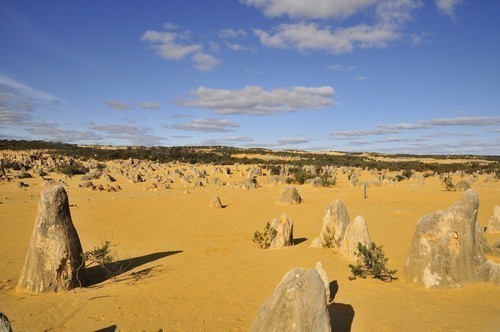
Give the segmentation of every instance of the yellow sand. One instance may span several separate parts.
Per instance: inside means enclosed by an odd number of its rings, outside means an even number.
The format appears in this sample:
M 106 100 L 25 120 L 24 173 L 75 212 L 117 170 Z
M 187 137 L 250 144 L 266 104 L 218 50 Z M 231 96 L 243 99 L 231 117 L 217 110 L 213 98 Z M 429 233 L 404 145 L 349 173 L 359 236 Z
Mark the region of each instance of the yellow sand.
M 367 199 L 363 199 L 363 187 L 350 187 L 346 177 L 339 172 L 337 186 L 329 188 L 314 188 L 309 185 L 296 186 L 305 202 L 297 206 L 281 207 L 274 204 L 283 186 L 268 186 L 264 177 L 258 178 L 263 187 L 247 191 L 236 187 L 220 187 L 210 184 L 202 188 L 186 188 L 176 181 L 172 189 L 159 191 L 143 191 L 149 183 L 134 184 L 113 172 L 124 190 L 120 192 L 102 192 L 76 188 L 79 176 L 68 180 L 68 192 L 73 220 L 85 251 L 100 245 L 102 240 L 111 240 L 119 259 L 131 258 L 136 268 L 93 287 L 55 294 L 31 295 L 14 290 L 23 265 L 36 215 L 39 192 L 43 189 L 40 178 L 22 180 L 31 186 L 25 189 L 16 189 L 13 182 L 0 182 L 0 310 L 9 317 L 15 331 L 89 331 L 115 326 L 118 331 L 210 331 L 247 330 L 264 300 L 273 290 L 286 272 L 295 267 L 311 268 L 321 260 L 330 278 L 338 287 L 331 310 L 334 330 L 373 331 L 431 331 L 438 330 L 491 331 L 500 329 L 499 297 L 500 288 L 486 283 L 471 284 L 461 289 L 441 290 L 427 290 L 414 287 L 405 281 L 404 264 L 415 227 L 420 217 L 435 210 L 446 208 L 459 199 L 462 193 L 443 191 L 438 178 L 427 178 L 422 186 L 416 181 L 404 181 L 393 185 L 369 186 Z M 397 269 L 400 280 L 388 283 L 373 279 L 349 281 L 349 261 L 327 249 L 309 249 L 310 241 L 320 233 L 324 208 L 335 198 L 345 203 L 351 219 L 360 214 L 366 218 L 372 240 L 383 245 L 389 261 L 389 268 Z M 294 220 L 294 238 L 305 240 L 293 247 L 274 250 L 262 250 L 251 240 L 254 231 L 263 229 L 264 225 L 284 212 Z M 481 176 L 472 186 L 480 196 L 479 221 L 485 227 L 495 205 L 500 204 L 500 182 L 483 183 Z M 205 209 L 216 194 L 227 207 L 223 209 Z M 239 172 L 231 178 L 218 174 L 222 180 L 239 182 L 242 178 Z M 500 239 L 500 235 L 486 235 L 490 244 Z M 366 171 L 361 178 L 375 178 Z M 50 174 L 55 180 L 61 177 L 56 174 Z

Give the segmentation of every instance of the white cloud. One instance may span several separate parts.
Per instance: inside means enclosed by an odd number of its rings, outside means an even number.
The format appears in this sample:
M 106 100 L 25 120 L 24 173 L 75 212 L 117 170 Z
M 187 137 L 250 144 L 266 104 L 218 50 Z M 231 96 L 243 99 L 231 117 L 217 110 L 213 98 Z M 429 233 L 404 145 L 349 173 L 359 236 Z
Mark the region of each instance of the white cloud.
M 233 146 L 239 144 L 237 143 L 241 143 L 254 142 L 253 138 L 246 136 L 243 137 L 239 136 L 231 136 L 227 137 L 214 139 L 208 139 L 201 141 L 200 145 L 215 146 L 221 146 L 219 145 L 228 146 Z
M 140 102 L 139 105 L 140 108 L 151 110 L 160 109 L 161 105 L 159 103 L 147 101 L 145 102 Z
M 195 68 L 201 71 L 209 71 L 213 70 L 216 66 L 220 64 L 221 60 L 211 55 L 202 52 L 198 52 L 193 56 L 193 60 L 195 63 Z
M 331 65 L 327 66 L 327 69 L 332 71 L 343 72 L 348 72 L 352 71 L 356 69 L 356 66 L 349 66 L 337 64 L 333 65 Z
M 0 105 L 0 127 L 8 125 L 9 126 L 15 125 L 16 126 L 22 125 L 31 120 L 33 117 L 31 113 L 14 111 L 14 110 L 5 109 L 4 107 Z
M 331 86 L 315 87 L 303 87 L 279 88 L 271 90 L 265 90 L 257 86 L 248 86 L 241 90 L 229 90 L 200 87 L 196 90 L 191 92 L 193 99 L 182 101 L 179 102 L 185 106 L 196 107 L 214 110 L 217 114 L 237 114 L 260 115 L 267 115 L 279 112 L 289 112 L 307 109 L 317 109 L 322 107 L 334 105 L 335 103 L 333 99 L 334 90 Z
M 376 0 L 310 0 L 306 1 L 302 0 L 241 0 L 239 1 L 250 6 L 254 6 L 263 11 L 266 16 L 273 17 L 287 15 L 293 18 L 322 19 L 332 17 L 346 17 L 366 8 L 378 1 Z
M 455 12 L 455 8 L 462 3 L 462 0 L 435 0 L 436 5 L 439 11 L 443 13 L 448 15 L 453 18 Z
M 234 39 L 246 37 L 247 35 L 246 31 L 242 29 L 237 30 L 229 28 L 225 29 L 223 29 L 219 31 L 219 37 L 222 39 Z
M 276 141 L 277 145 L 298 145 L 308 143 L 312 141 L 314 141 L 314 139 L 302 138 L 283 138 Z
M 328 27 L 321 27 L 317 24 L 300 22 L 295 24 L 282 24 L 272 29 L 269 33 L 255 28 L 254 32 L 264 46 L 268 47 L 286 49 L 296 49 L 303 52 L 308 51 L 325 51 L 331 53 L 347 53 L 352 52 L 354 48 L 363 48 L 386 47 L 390 41 L 397 39 L 399 35 L 392 27 L 383 25 L 371 26 L 364 24 L 348 28 L 340 28 L 333 31 Z
M 89 129 L 99 131 L 105 132 L 109 134 L 125 134 L 134 135 L 143 134 L 149 131 L 149 128 L 139 128 L 133 125 L 129 124 L 122 124 L 100 125 L 93 122 L 89 123 Z
M 85 141 L 89 141 L 91 142 L 104 140 L 102 136 L 98 135 L 92 131 L 86 130 L 82 130 L 64 129 L 60 128 L 57 124 L 53 123 L 41 122 L 32 122 L 29 127 L 25 129 L 25 130 L 34 135 L 39 136 L 46 141 L 51 141 L 71 143 Z
M 196 119 L 189 123 L 183 124 L 177 124 L 173 125 L 173 128 L 181 130 L 191 131 L 212 132 L 227 132 L 234 131 L 234 127 L 235 128 L 239 127 L 239 125 L 231 121 L 220 119 Z
M 323 51 L 338 54 L 351 52 L 357 48 L 380 48 L 387 47 L 391 42 L 401 38 L 401 31 L 406 23 L 413 18 L 413 12 L 422 6 L 421 0 L 385 0 L 376 2 L 372 0 L 369 4 L 376 4 L 375 9 L 374 24 L 360 23 L 350 27 L 339 27 L 335 28 L 310 22 L 303 22 L 288 24 L 281 24 L 267 32 L 259 29 L 253 29 L 254 33 L 260 40 L 261 44 L 267 47 L 286 49 L 295 49 L 303 52 L 310 51 Z M 313 7 L 309 2 L 300 1 L 301 5 Z M 337 6 L 337 1 L 330 1 L 329 6 Z M 341 1 L 347 5 L 356 2 Z M 254 0 L 256 2 L 268 3 L 264 1 Z M 289 1 L 275 2 L 283 4 Z
M 163 28 L 167 30 L 176 30 L 178 27 L 179 26 L 171 22 L 166 22 L 163 24 Z
M 0 75 L 0 93 L 1 101 L 5 102 L 6 100 L 13 99 L 40 106 L 41 105 L 58 105 L 62 103 L 62 100 L 52 95 L 52 94 L 35 89 L 23 83 L 3 75 Z
M 106 105 L 117 110 L 125 111 L 126 110 L 131 110 L 132 108 L 130 105 L 124 102 L 119 101 L 115 100 L 108 100 L 104 103 L 106 103 Z
M 167 60 L 179 60 L 183 59 L 189 55 L 194 55 L 190 58 L 195 63 L 195 68 L 201 71 L 210 71 L 219 64 L 221 60 L 212 55 L 203 52 L 203 47 L 201 44 L 189 43 L 190 33 L 187 31 L 180 32 L 147 30 L 141 38 L 141 41 L 149 42 L 158 55 Z M 177 40 L 186 40 L 186 43 L 182 43 Z M 173 23 L 169 23 L 170 26 Z
M 398 133 L 405 130 L 409 130 L 430 129 L 438 127 L 455 126 L 480 127 L 487 126 L 496 126 L 500 125 L 500 117 L 458 117 L 454 118 L 445 118 L 424 120 L 414 123 L 402 123 L 391 125 L 380 125 L 376 127 L 378 128 L 367 130 L 339 131 L 331 134 L 331 135 L 339 139 L 374 135 L 381 135 Z

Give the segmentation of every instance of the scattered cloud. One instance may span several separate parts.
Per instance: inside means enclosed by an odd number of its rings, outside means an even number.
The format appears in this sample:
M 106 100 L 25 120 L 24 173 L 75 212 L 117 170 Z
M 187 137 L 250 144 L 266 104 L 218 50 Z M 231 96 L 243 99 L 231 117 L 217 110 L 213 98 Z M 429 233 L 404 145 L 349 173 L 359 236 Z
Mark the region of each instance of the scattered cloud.
M 439 11 L 453 18 L 455 17 L 455 9 L 458 5 L 462 4 L 462 0 L 434 0 Z
M 151 128 L 143 127 L 138 127 L 132 124 L 98 124 L 94 122 L 89 122 L 88 128 L 92 130 L 101 132 L 107 135 L 106 138 L 111 138 L 117 140 L 124 140 L 129 142 L 133 145 L 152 146 L 161 144 L 169 139 L 160 136 L 154 135 Z
M 314 141 L 314 139 L 302 138 L 283 138 L 276 141 L 277 145 L 284 145 L 282 146 L 291 145 L 298 145 L 302 144 L 309 143 L 312 141 Z
M 160 109 L 161 105 L 159 103 L 147 101 L 145 102 L 141 102 L 139 103 L 139 107 L 143 109 L 153 110 Z
M 108 100 L 105 102 L 108 107 L 123 111 L 130 110 L 133 108 L 128 104 L 127 103 L 115 100 Z
M 381 135 L 398 133 L 404 130 L 408 130 L 429 129 L 437 127 L 454 126 L 458 126 L 479 127 L 500 125 L 500 117 L 458 117 L 454 118 L 445 118 L 424 120 L 414 123 L 402 123 L 391 125 L 379 125 L 376 129 L 345 131 L 340 131 L 330 134 L 336 138 L 347 137 L 355 137 L 375 135 Z
M 286 15 L 292 18 L 319 19 L 323 19 L 333 17 L 338 17 L 343 18 L 354 14 L 359 11 L 364 9 L 377 2 L 376 0 L 351 0 L 347 1 L 343 0 L 310 0 L 306 1 L 300 0 L 239 0 L 243 3 L 263 11 L 264 15 L 271 17 Z
M 228 137 L 213 139 L 208 139 L 204 140 L 200 143 L 201 145 L 212 146 L 221 146 L 219 145 L 228 146 L 232 146 L 240 144 L 238 143 L 243 143 L 254 142 L 253 138 L 245 136 L 242 137 L 238 136 L 232 136 Z
M 268 32 L 258 29 L 253 30 L 255 34 L 260 40 L 261 44 L 269 48 L 294 49 L 302 52 L 315 51 L 322 51 L 335 54 L 350 53 L 356 48 L 385 48 L 391 42 L 401 38 L 401 31 L 406 23 L 412 19 L 414 11 L 423 5 L 419 0 L 385 0 L 380 2 L 370 1 L 353 1 L 352 5 L 357 8 L 360 4 L 367 6 L 377 3 L 374 12 L 375 23 L 370 25 L 363 22 L 350 27 L 338 27 L 334 29 L 332 27 L 311 22 L 303 22 L 279 25 Z M 325 11 L 325 7 L 333 8 L 342 4 L 348 7 L 351 1 L 323 1 L 317 0 L 318 5 L 316 9 L 327 17 L 334 16 Z M 291 1 L 273 1 L 247 0 L 254 4 L 258 3 L 280 5 L 286 4 L 290 5 L 295 4 L 306 7 L 313 7 L 309 2 Z M 321 8 L 319 3 L 324 4 Z
M 428 42 L 427 37 L 428 39 L 429 33 L 423 32 L 424 33 L 419 33 L 411 34 L 410 37 L 409 42 L 411 46 L 418 46 Z
M 174 30 L 178 29 L 178 25 L 175 24 L 171 22 L 166 22 L 163 24 L 163 28 L 167 30 Z
M 352 71 L 356 69 L 356 66 L 349 66 L 337 64 L 333 65 L 331 65 L 327 66 L 327 69 L 331 71 L 342 72 L 348 72 Z
M 369 79 L 369 77 L 362 75 L 360 75 L 358 76 L 350 78 L 355 81 L 364 81 Z
M 4 109 L 1 104 L 0 107 L 0 127 L 5 126 L 19 126 L 25 124 L 33 118 L 32 114 L 27 112 L 22 112 L 16 111 L 18 112 L 8 109 Z
M 219 37 L 222 39 L 234 39 L 243 38 L 247 36 L 247 34 L 245 30 L 241 29 L 237 30 L 229 28 L 225 29 L 223 29 L 219 31 Z
M 334 90 L 331 86 L 315 87 L 303 87 L 279 88 L 271 90 L 266 90 L 257 86 L 249 86 L 239 90 L 228 90 L 200 87 L 196 90 L 191 92 L 192 99 L 181 101 L 178 102 L 184 106 L 195 107 L 214 110 L 217 114 L 236 114 L 259 115 L 267 115 L 279 112 L 290 112 L 308 109 L 317 109 L 322 107 L 334 105 L 335 101 L 333 100 Z
M 5 107 L 8 105 L 13 106 L 13 105 L 20 106 L 24 110 L 31 110 L 35 107 L 44 107 L 60 105 L 63 101 L 49 93 L 35 89 L 23 83 L 4 75 L 0 75 L 0 106 Z
M 143 134 L 149 131 L 151 129 L 145 127 L 139 128 L 131 124 L 119 124 L 101 125 L 94 123 L 96 122 L 91 122 L 88 127 L 92 130 L 101 131 L 110 134 L 123 134 L 136 135 Z
M 71 143 L 75 143 L 83 141 L 88 141 L 92 142 L 99 141 L 103 140 L 103 137 L 90 130 L 84 130 L 64 129 L 60 128 L 58 124 L 45 122 L 31 122 L 29 127 L 25 129 L 27 131 L 32 134 L 36 136 L 40 136 L 43 140 L 48 141 L 64 142 Z
M 219 64 L 221 60 L 212 55 L 203 52 L 203 46 L 200 44 L 189 42 L 190 36 L 189 31 L 177 32 L 172 31 L 172 23 L 167 23 L 167 31 L 147 30 L 141 38 L 141 41 L 150 43 L 152 48 L 155 50 L 158 55 L 167 60 L 180 60 L 191 55 L 191 60 L 195 63 L 195 68 L 201 71 L 210 71 Z
M 188 139 L 193 137 L 192 136 L 182 135 L 173 135 L 172 138 L 184 139 Z
M 221 60 L 211 55 L 202 52 L 198 52 L 193 56 L 193 60 L 195 63 L 195 68 L 201 71 L 209 71 L 213 70 L 216 66 L 220 64 Z
M 235 128 L 239 127 L 239 125 L 233 122 L 228 120 L 218 119 L 213 119 L 196 119 L 191 122 L 183 124 L 176 124 L 172 127 L 179 130 L 193 131 L 210 132 L 227 132 L 234 131 L 234 127 Z

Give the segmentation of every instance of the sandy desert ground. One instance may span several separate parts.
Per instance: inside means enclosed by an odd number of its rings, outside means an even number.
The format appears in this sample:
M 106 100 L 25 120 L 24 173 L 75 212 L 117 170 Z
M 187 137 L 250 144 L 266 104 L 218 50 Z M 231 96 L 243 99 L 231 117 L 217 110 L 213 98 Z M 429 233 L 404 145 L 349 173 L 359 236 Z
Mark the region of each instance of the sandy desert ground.
M 16 290 L 16 284 L 22 269 L 37 211 L 39 193 L 44 188 L 39 177 L 21 180 L 30 186 L 16 189 L 15 182 L 0 182 L 0 310 L 8 316 L 15 331 L 89 331 L 103 329 L 114 331 L 219 331 L 248 330 L 259 308 L 287 271 L 295 267 L 312 268 L 321 260 L 330 278 L 335 302 L 329 307 L 334 331 L 451 331 L 494 331 L 500 328 L 500 287 L 485 283 L 469 284 L 460 289 L 432 290 L 418 288 L 405 282 L 404 265 L 417 222 L 424 214 L 447 208 L 459 199 L 464 192 L 445 192 L 438 177 L 405 181 L 368 187 L 368 197 L 363 199 L 363 187 L 350 185 L 345 174 L 337 173 L 337 185 L 329 188 L 294 184 L 304 200 L 302 204 L 291 206 L 276 206 L 275 201 L 285 184 L 267 185 L 266 175 L 258 177 L 261 188 L 245 190 L 237 186 L 218 186 L 209 182 L 203 187 L 195 187 L 175 180 L 171 189 L 143 190 L 148 183 L 133 183 L 113 170 L 119 167 L 115 162 L 107 162 L 109 168 L 123 191 L 109 192 L 77 188 L 81 176 L 66 179 L 73 221 L 85 251 L 100 245 L 104 239 L 113 242 L 117 259 L 130 260 L 132 268 L 113 279 L 105 280 L 90 287 L 52 294 L 30 295 Z M 351 220 L 359 214 L 365 217 L 373 241 L 384 246 L 390 268 L 397 269 L 399 279 L 389 284 L 372 278 L 349 281 L 349 261 L 327 249 L 309 248 L 311 240 L 319 234 L 325 207 L 334 199 L 341 199 L 346 206 Z M 253 233 L 284 212 L 293 219 L 296 246 L 272 250 L 261 250 L 252 240 Z M 500 182 L 484 182 L 481 174 L 471 185 L 480 197 L 479 224 L 486 226 L 495 206 L 500 204 Z M 220 174 L 210 175 L 215 166 L 196 166 L 207 171 L 209 179 L 216 176 L 225 182 L 240 183 L 248 166 L 240 165 L 240 171 L 230 176 Z M 205 209 L 216 194 L 226 206 L 222 209 Z M 189 170 L 187 165 L 168 165 L 156 172 L 177 169 Z M 490 245 L 499 240 L 500 235 L 485 234 Z M 369 171 L 363 171 L 360 180 L 375 178 Z M 50 177 L 57 180 L 64 176 L 53 172 Z M 500 262 L 499 256 L 489 255 L 491 259 Z

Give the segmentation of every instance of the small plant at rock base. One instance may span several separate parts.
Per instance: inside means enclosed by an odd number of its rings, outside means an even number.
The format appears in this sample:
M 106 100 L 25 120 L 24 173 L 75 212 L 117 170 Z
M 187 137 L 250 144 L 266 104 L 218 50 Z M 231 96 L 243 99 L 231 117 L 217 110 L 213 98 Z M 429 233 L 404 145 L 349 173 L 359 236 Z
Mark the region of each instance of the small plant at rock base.
M 277 234 L 277 232 L 268 222 L 265 227 L 263 232 L 262 233 L 258 231 L 255 232 L 253 238 L 253 242 L 257 243 L 262 249 L 268 249 L 273 241 Z
M 81 269 L 96 266 L 103 268 L 105 270 L 108 277 L 119 274 L 121 267 L 116 267 L 119 269 L 109 267 L 109 264 L 113 262 L 114 258 L 111 249 L 112 245 L 110 241 L 104 241 L 101 247 L 96 247 L 92 250 L 81 253 L 82 260 L 82 264 L 78 269 L 77 278 L 81 288 L 82 284 L 78 276 Z
M 350 280 L 354 280 L 358 277 L 365 279 L 367 276 L 371 276 L 383 280 L 381 281 L 389 282 L 396 279 L 395 274 L 398 270 L 388 270 L 387 267 L 388 258 L 386 258 L 382 246 L 376 246 L 376 244 L 372 242 L 370 248 L 358 242 L 358 265 L 349 264 L 353 276 L 349 277 Z
M 443 185 L 447 191 L 455 191 L 455 186 L 453 183 L 452 179 L 450 175 L 446 175 L 448 176 L 442 178 L 441 181 Z
M 324 248 L 333 248 L 338 247 L 339 243 L 338 242 L 335 238 L 336 233 L 335 229 L 330 229 L 327 225 L 326 227 L 326 231 L 323 235 L 322 233 L 321 243 Z

